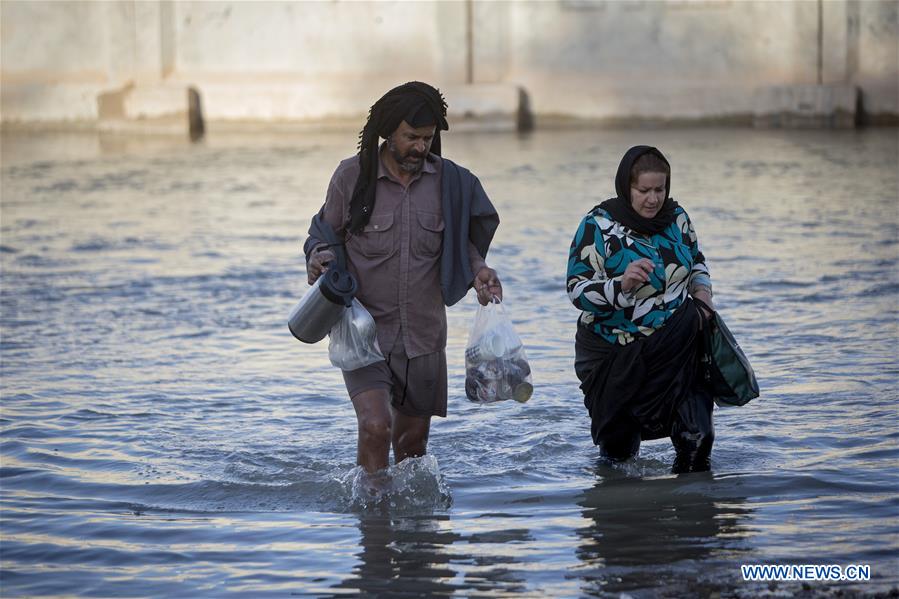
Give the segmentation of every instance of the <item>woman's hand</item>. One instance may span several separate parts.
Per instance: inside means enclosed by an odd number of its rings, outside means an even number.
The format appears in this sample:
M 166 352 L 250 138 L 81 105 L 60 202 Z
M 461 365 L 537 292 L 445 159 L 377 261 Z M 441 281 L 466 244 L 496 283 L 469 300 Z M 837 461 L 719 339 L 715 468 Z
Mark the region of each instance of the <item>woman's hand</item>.
M 502 287 L 496 272 L 494 269 L 484 266 L 478 272 L 474 281 L 474 286 L 476 290 L 479 303 L 482 305 L 486 305 L 491 302 L 494 296 L 501 301 L 502 299 Z
M 634 261 L 629 264 L 621 278 L 621 286 L 623 291 L 628 292 L 641 285 L 649 282 L 649 276 L 653 271 L 655 266 L 651 259 L 643 258 Z

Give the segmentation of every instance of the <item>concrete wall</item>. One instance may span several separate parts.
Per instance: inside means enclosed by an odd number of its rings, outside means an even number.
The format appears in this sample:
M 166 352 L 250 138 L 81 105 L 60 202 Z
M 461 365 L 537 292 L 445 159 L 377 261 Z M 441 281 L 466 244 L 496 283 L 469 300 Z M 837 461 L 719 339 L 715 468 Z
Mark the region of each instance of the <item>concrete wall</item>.
M 816 85 L 819 79 L 818 2 L 811 0 L 615 0 L 559 0 L 543 2 L 350 2 L 280 2 L 121 0 L 115 2 L 4 0 L 0 4 L 0 75 L 3 122 L 80 121 L 89 124 L 105 118 L 152 119 L 184 111 L 186 86 L 198 88 L 206 117 L 212 121 L 320 121 L 362 118 L 370 104 L 389 87 L 414 78 L 432 82 L 446 92 L 454 115 L 508 114 L 518 106 L 518 87 L 525 89 L 537 116 L 612 120 L 737 118 L 759 111 L 759 91 L 774 86 Z M 824 84 L 859 86 L 868 112 L 899 116 L 899 4 L 895 0 L 824 0 L 820 76 Z
M 300 3 L 248 3 L 186 2 L 175 5 L 178 26 L 176 67 L 179 78 L 197 84 L 203 92 L 207 114 L 212 118 L 245 119 L 266 119 L 274 115 L 289 119 L 317 119 L 359 115 L 374 97 L 405 79 L 418 78 L 430 81 L 451 82 L 460 80 L 460 73 L 452 58 L 462 42 L 462 4 L 427 2 L 397 3 L 306 2 Z
M 0 77 L 2 104 L 0 108 L 3 120 L 26 120 L 95 119 L 97 115 L 97 94 L 109 81 L 109 49 L 106 32 L 107 25 L 106 8 L 102 3 L 72 2 L 55 4 L 47 3 L 1 2 L 0 7 Z
M 755 92 L 761 87 L 818 84 L 818 3 L 813 1 L 783 1 L 703 0 L 661 2 L 637 0 L 630 2 L 564 0 L 560 2 L 528 2 L 479 5 L 477 39 L 486 39 L 496 55 L 502 56 L 500 69 L 491 65 L 483 76 L 490 79 L 500 77 L 523 86 L 532 96 L 536 113 L 571 115 L 589 118 L 619 118 L 635 117 L 684 118 L 723 117 L 754 112 Z M 860 84 L 873 112 L 899 113 L 898 2 L 825 0 L 822 5 L 821 84 Z
M 599 2 L 525 3 L 511 5 L 510 75 L 532 91 L 536 112 L 571 114 L 584 117 L 671 117 L 692 118 L 752 113 L 752 95 L 757 86 L 816 82 L 817 6 L 815 2 L 673 2 L 666 4 L 639 1 L 635 2 Z M 528 31 L 541 32 L 537 37 Z
M 899 114 L 899 36 L 899 2 L 894 1 L 880 2 L 850 2 L 847 38 L 848 50 L 846 56 L 846 77 L 861 88 L 867 110 L 872 114 Z

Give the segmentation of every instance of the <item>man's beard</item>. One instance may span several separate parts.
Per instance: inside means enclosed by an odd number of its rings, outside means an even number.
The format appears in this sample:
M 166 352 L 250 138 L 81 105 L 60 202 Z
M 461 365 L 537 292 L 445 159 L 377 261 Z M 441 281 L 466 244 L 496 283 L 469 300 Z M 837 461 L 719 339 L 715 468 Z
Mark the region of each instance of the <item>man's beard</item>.
M 413 150 L 405 154 L 401 154 L 392 139 L 388 141 L 388 150 L 398 165 L 400 169 L 407 173 L 414 174 L 420 171 L 424 162 L 424 156 Z

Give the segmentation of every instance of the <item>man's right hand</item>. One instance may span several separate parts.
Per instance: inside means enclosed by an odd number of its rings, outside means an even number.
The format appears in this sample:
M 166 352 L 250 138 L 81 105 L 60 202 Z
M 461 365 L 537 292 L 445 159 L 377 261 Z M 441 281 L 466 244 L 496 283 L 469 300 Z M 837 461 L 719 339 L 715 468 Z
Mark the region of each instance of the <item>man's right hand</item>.
M 634 261 L 629 264 L 621 278 L 621 287 L 623 291 L 628 292 L 635 288 L 649 282 L 649 275 L 654 271 L 654 265 L 652 261 L 646 258 L 642 258 Z
M 335 260 L 337 256 L 331 251 L 326 249 L 318 252 L 313 252 L 307 264 L 307 272 L 308 284 L 311 285 L 327 270 L 328 264 Z

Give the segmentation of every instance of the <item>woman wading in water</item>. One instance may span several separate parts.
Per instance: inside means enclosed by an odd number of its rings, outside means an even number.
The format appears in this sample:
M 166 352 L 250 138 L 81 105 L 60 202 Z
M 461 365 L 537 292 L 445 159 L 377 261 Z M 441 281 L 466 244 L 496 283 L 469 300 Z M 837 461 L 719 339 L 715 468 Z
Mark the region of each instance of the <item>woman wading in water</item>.
M 685 210 L 669 196 L 671 180 L 669 163 L 658 149 L 647 146 L 634 146 L 621 159 L 615 181 L 617 196 L 593 208 L 581 221 L 570 248 L 567 273 L 567 292 L 572 303 L 582 311 L 577 327 L 575 368 L 592 422 L 591 434 L 603 457 L 620 462 L 636 455 L 642 440 L 670 437 L 676 451 L 672 472 L 709 471 L 714 432 L 712 421 L 713 400 L 700 384 L 699 361 L 702 349 L 701 330 L 710 314 L 691 298 L 695 298 L 712 308 L 710 276 L 692 224 Z

